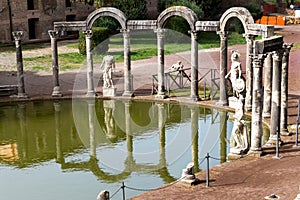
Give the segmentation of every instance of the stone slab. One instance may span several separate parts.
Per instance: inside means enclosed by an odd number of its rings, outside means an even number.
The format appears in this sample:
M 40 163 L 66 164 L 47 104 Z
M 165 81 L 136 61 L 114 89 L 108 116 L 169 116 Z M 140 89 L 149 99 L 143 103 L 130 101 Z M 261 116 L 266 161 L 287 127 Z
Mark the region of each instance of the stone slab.
M 106 97 L 115 97 L 116 96 L 116 92 L 117 88 L 103 88 L 103 96 Z

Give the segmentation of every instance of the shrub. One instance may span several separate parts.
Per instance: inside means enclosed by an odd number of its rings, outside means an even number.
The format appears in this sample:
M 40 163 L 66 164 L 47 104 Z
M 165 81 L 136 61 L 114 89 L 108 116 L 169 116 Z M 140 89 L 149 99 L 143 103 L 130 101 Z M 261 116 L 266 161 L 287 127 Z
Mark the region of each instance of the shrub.
M 93 27 L 92 30 L 93 30 L 92 41 L 92 48 L 94 51 L 95 49 L 97 53 L 101 54 L 107 51 L 108 49 L 108 44 L 109 32 L 108 28 L 98 27 Z M 80 32 L 78 41 L 79 45 L 79 53 L 85 55 L 86 53 L 86 44 L 85 35 L 81 30 Z M 98 44 L 102 43 L 101 44 L 101 45 Z

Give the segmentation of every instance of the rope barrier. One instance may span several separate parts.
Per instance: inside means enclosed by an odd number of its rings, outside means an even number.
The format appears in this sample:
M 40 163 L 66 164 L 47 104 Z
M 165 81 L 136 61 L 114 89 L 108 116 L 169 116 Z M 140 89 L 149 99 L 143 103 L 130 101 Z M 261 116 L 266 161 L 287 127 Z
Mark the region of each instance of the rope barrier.
M 110 198 L 111 200 L 122 188 L 121 186 L 118 190 L 117 188 L 117 191 L 112 194 Z

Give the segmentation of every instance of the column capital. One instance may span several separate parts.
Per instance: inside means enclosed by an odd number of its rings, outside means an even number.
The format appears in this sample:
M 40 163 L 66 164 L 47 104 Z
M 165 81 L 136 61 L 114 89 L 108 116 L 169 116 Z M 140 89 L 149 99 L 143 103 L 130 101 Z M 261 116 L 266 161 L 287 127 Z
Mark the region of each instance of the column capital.
M 166 31 L 167 30 L 159 28 L 153 31 L 156 33 L 157 33 L 157 37 L 160 38 L 164 38 L 164 35 Z
M 272 55 L 272 57 L 274 61 L 281 61 L 282 59 L 282 58 L 284 51 L 285 50 L 281 49 L 277 51 L 275 51 Z
M 15 40 L 18 41 L 16 40 L 21 40 L 21 39 L 23 35 L 23 31 L 16 31 L 12 32 L 12 34 Z
M 191 34 L 191 38 L 196 39 L 197 41 L 198 37 L 198 32 L 196 31 L 190 31 L 187 33 Z
M 59 32 L 56 30 L 48 30 L 48 33 L 51 39 L 55 39 L 59 36 Z
M 252 55 L 253 61 L 254 63 L 253 68 L 259 68 L 263 67 L 263 63 L 266 56 L 266 54 L 260 54 L 256 55 Z
M 219 35 L 221 40 L 226 40 L 228 36 L 228 32 L 226 31 L 217 31 L 218 36 Z
M 243 34 L 243 36 L 246 40 L 248 42 L 252 41 L 256 38 L 254 37 L 257 37 L 257 35 L 249 34 Z
M 91 30 L 85 30 L 87 31 L 83 31 L 83 32 L 87 38 L 91 38 L 93 34 L 93 31 Z
M 282 49 L 283 47 L 284 53 L 284 54 L 289 53 L 294 44 L 295 43 L 284 43 Z

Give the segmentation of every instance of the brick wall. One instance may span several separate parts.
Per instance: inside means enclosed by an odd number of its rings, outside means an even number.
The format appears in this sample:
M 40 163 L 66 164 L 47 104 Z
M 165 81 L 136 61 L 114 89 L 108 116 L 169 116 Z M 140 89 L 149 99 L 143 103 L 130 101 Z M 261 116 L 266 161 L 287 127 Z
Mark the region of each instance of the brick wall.
M 32 0 L 30 4 L 31 6 L 33 4 L 33 8 L 31 7 L 28 11 L 28 0 L 10 0 L 11 10 L 11 20 L 13 25 L 14 26 L 10 27 L 10 21 L 8 5 L 7 0 L 0 0 L 0 43 L 7 43 L 11 42 L 11 37 L 10 28 L 14 31 L 24 31 L 23 41 L 26 42 L 40 40 L 44 40 L 49 39 L 48 30 L 53 29 L 53 21 L 66 21 L 67 18 L 74 20 L 85 20 L 89 13 L 95 9 L 93 7 L 80 3 L 72 3 L 70 7 L 66 7 L 66 0 Z

